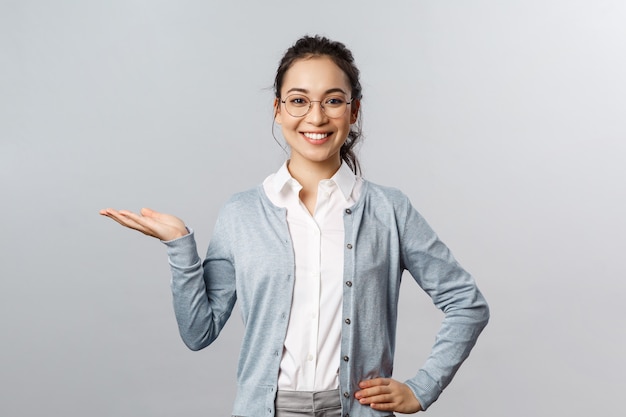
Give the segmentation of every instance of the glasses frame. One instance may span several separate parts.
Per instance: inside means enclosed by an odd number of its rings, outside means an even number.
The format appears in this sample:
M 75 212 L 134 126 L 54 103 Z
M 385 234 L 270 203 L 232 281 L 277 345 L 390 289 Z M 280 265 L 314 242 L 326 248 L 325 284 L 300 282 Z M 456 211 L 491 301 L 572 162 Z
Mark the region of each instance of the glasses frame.
M 280 100 L 281 103 L 285 105 L 285 109 L 289 115 L 295 118 L 301 118 L 306 116 L 310 113 L 314 103 L 319 103 L 321 109 L 324 114 L 328 117 L 332 119 L 336 119 L 341 117 L 345 115 L 348 106 L 352 104 L 355 100 L 353 96 L 349 101 L 345 101 L 345 106 L 344 110 L 342 114 L 338 116 L 329 116 L 326 112 L 323 102 L 325 100 L 312 100 L 304 94 L 298 93 L 287 95 L 284 100 Z M 309 102 L 308 110 L 302 115 L 294 115 L 288 110 L 286 102 L 291 96 L 301 96 L 307 98 Z M 332 95 L 324 98 L 333 97 Z

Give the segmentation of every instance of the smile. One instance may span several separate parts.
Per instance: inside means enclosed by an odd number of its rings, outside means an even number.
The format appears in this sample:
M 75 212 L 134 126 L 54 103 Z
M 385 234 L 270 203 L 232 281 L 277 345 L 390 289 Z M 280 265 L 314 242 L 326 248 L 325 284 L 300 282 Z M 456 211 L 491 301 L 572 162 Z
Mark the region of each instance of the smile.
M 317 133 L 303 132 L 303 135 L 309 139 L 314 140 L 320 140 L 325 138 L 329 136 L 330 133 Z

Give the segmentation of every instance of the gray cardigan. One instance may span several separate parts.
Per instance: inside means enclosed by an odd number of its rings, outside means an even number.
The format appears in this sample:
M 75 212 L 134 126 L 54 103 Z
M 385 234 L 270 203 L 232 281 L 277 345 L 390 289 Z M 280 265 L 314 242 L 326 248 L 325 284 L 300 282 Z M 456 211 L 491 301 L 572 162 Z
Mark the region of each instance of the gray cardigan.
M 398 298 L 402 273 L 406 269 L 445 315 L 430 356 L 415 376 L 406 381 L 425 410 L 436 400 L 470 352 L 489 317 L 488 306 L 473 279 L 455 260 L 450 252 L 400 191 L 364 181 L 360 199 L 343 214 L 345 230 L 342 333 L 339 376 L 343 415 L 356 417 L 389 415 L 358 403 L 354 397 L 359 380 L 392 376 L 396 331 Z M 234 195 L 221 209 L 204 262 L 198 256 L 193 233 L 166 243 L 171 267 L 174 308 L 183 342 L 192 350 L 202 349 L 214 341 L 232 312 L 235 301 L 239 300 L 245 330 L 238 364 L 237 393 L 233 411 L 234 416 L 273 416 L 280 360 L 288 322 L 294 278 L 294 255 L 284 209 L 272 205 L 261 185 L 251 190 Z

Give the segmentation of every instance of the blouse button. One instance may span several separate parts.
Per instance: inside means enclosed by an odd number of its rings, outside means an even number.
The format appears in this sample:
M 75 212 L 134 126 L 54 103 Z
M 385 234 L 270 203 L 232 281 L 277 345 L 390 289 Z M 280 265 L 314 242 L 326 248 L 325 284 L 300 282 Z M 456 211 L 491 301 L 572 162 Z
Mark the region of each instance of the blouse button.
M 346 363 L 347 362 L 349 361 L 349 357 L 348 356 L 344 356 L 343 359 Z
M 345 246 L 349 249 L 352 249 L 353 248 L 352 244 L 348 244 Z
M 351 214 L 352 213 L 351 208 L 350 210 L 349 208 L 345 210 L 346 215 L 347 214 Z
M 352 286 L 352 282 L 351 281 L 347 281 L 346 284 L 349 288 L 350 287 Z
M 350 323 L 351 325 L 351 320 L 348 318 L 346 318 L 345 321 L 345 323 L 349 325 Z
M 346 399 L 347 398 L 349 397 L 349 393 L 348 392 L 344 392 L 343 395 Z

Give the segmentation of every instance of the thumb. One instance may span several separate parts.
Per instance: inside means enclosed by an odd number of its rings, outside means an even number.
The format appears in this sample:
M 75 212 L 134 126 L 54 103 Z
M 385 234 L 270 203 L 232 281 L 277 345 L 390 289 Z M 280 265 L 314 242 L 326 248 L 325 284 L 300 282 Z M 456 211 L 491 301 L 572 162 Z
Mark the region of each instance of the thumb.
M 156 217 L 155 214 L 159 214 L 153 210 L 149 208 L 142 208 L 140 211 L 141 215 L 144 216 L 153 218 Z

